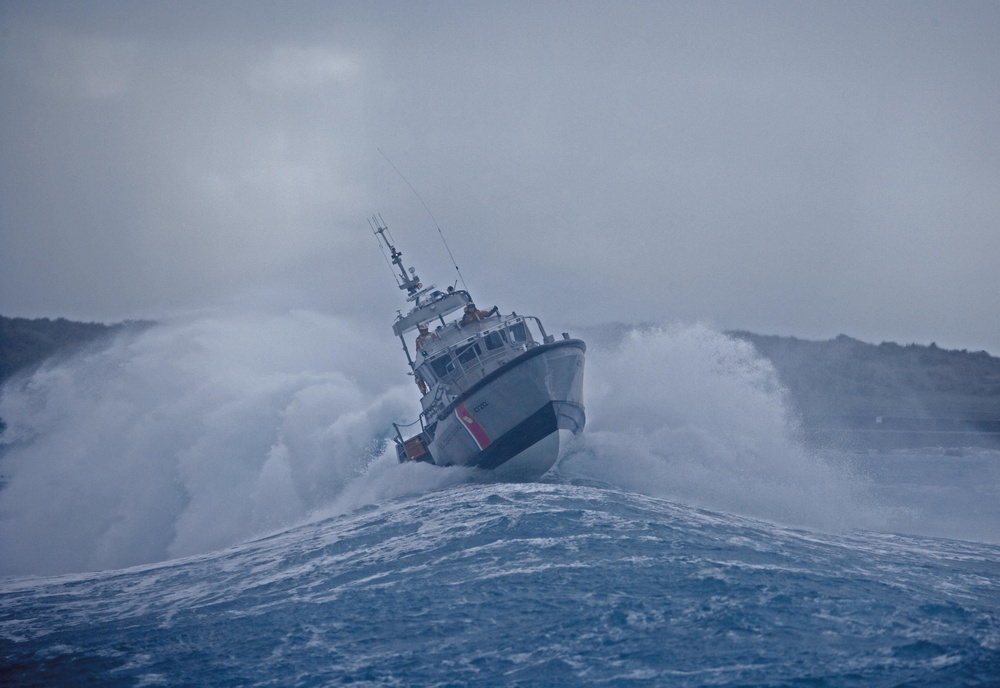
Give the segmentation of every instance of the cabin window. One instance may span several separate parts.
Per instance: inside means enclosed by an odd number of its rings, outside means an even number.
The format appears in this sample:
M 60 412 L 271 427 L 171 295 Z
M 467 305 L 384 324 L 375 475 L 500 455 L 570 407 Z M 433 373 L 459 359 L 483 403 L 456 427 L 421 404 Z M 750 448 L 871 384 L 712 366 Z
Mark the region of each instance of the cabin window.
M 511 336 L 513 342 L 518 343 L 527 341 L 528 337 L 527 330 L 523 322 L 519 322 L 509 328 Z
M 449 354 L 446 353 L 430 361 L 430 364 L 438 379 L 445 377 L 449 373 L 454 370 L 455 366 L 454 362 Z
M 456 355 L 460 362 L 464 364 L 467 364 L 475 360 L 477 356 L 481 354 L 481 350 L 478 343 L 474 343 L 462 348 L 456 349 Z
M 503 331 L 496 331 L 496 330 L 488 333 L 485 337 L 486 348 L 491 351 L 503 347 L 506 342 L 506 333 Z

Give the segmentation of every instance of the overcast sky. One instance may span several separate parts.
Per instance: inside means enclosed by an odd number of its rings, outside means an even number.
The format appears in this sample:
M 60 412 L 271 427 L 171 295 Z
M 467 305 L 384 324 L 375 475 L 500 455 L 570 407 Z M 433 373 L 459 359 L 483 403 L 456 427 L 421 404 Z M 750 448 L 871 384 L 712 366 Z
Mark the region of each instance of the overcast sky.
M 435 227 L 439 225 L 479 305 L 536 313 L 548 322 L 581 325 L 611 321 L 693 322 L 818 339 L 845 333 L 867 341 L 914 342 L 1000 353 L 1000 2 L 984 2 L 169 2 L 2 2 L 0 19 L 0 315 L 114 321 L 217 308 L 303 308 L 363 318 L 386 328 L 402 302 L 365 218 L 378 211 L 426 281 L 450 284 L 455 276 Z M 433 218 L 384 156 L 404 174 L 433 214 Z

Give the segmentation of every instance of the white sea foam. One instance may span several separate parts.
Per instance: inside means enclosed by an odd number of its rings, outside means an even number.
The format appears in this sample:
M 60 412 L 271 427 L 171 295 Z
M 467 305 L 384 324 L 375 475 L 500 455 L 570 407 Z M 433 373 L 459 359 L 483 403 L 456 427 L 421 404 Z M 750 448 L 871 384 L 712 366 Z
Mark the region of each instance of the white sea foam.
M 394 420 L 416 416 L 415 394 L 400 382 L 406 366 L 371 365 L 372 360 L 397 361 L 398 351 L 345 320 L 298 312 L 280 316 L 208 318 L 170 323 L 118 339 L 110 347 L 46 366 L 30 377 L 8 385 L 0 399 L 0 415 L 9 425 L 2 471 L 8 483 L 0 492 L 0 574 L 46 573 L 118 567 L 211 550 L 302 519 L 332 501 L 364 473 Z M 391 481 L 383 480 L 381 492 L 369 489 L 374 496 L 392 494 Z
M 756 353 L 752 346 L 700 324 L 630 331 L 611 351 L 592 351 L 588 357 L 587 402 L 588 429 L 558 468 L 564 474 L 595 479 L 653 496 L 678 500 L 685 503 L 792 524 L 829 528 L 878 525 L 883 517 L 865 496 L 868 486 L 848 469 L 834 465 L 799 441 L 797 428 L 785 394 L 770 363 Z
M 171 322 L 119 338 L 108 347 L 47 364 L 31 376 L 10 382 L 0 396 L 0 416 L 9 424 L 0 471 L 7 483 L 0 491 L 0 575 L 44 574 L 124 567 L 210 551 L 300 523 L 484 477 L 483 472 L 399 463 L 384 445 L 393 421 L 416 418 L 418 397 L 392 340 L 342 319 L 303 312 L 273 316 L 205 317 Z M 588 427 L 558 469 L 562 475 L 599 481 L 655 497 L 790 524 L 823 528 L 882 527 L 884 515 L 866 495 L 868 486 L 842 463 L 833 463 L 803 446 L 773 370 L 750 346 L 704 326 L 679 326 L 631 332 L 615 349 L 590 348 L 586 386 Z M 907 532 L 922 532 L 918 520 L 927 516 L 906 520 Z M 961 537 L 960 523 L 947 533 Z

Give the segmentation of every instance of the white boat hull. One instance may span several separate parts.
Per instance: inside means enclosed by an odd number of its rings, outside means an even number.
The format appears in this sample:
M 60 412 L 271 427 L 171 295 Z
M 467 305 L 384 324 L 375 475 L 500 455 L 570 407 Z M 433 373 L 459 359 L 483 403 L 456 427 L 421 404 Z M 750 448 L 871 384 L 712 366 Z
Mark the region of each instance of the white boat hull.
M 582 394 L 585 344 L 578 340 L 565 340 L 532 349 L 472 388 L 442 412 L 431 432 L 427 447 L 433 463 L 444 466 L 459 465 L 496 470 L 500 475 L 530 479 L 540 477 L 555 464 L 568 439 L 582 430 L 585 422 Z

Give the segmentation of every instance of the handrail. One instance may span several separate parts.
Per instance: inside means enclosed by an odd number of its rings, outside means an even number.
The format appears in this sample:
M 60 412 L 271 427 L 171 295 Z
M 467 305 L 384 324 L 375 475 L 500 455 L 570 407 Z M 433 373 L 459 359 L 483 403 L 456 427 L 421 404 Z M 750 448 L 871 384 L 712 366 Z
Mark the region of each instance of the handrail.
M 405 441 L 399 428 L 409 428 L 415 425 L 419 422 L 421 426 L 421 430 L 425 430 L 422 420 L 423 413 L 421 413 L 417 420 L 410 423 L 399 423 L 393 422 L 392 424 L 396 432 L 396 440 L 398 445 L 403 445 Z
M 535 316 L 520 316 L 527 320 L 529 319 L 534 321 L 538 328 L 542 336 L 542 342 L 547 343 L 548 336 L 539 318 Z

